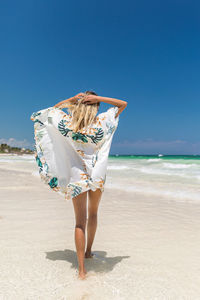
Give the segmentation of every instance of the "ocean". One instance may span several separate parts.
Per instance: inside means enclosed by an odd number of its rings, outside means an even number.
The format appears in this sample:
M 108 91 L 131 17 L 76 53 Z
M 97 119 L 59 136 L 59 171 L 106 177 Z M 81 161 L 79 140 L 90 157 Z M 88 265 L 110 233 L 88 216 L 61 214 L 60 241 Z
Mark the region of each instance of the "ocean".
M 0 256 L 2 269 L 0 299 L 19 299 L 106 300 L 161 300 L 174 299 L 178 300 L 189 299 L 195 300 L 199 299 L 200 255 L 200 211 L 199 207 L 200 199 L 200 156 L 109 156 L 105 192 L 102 198 L 98 215 L 98 227 L 93 248 L 96 257 L 85 261 L 88 278 L 84 281 L 77 280 L 77 260 L 74 239 L 74 230 L 75 220 L 72 201 L 65 202 L 63 198 L 42 185 L 37 178 L 29 175 L 40 176 L 34 155 L 0 155 L 1 182 L 0 186 L 1 198 L 0 204 L 1 240 Z
M 178 201 L 200 201 L 200 156 L 166 155 L 113 155 L 109 156 L 106 180 L 106 187 L 152 196 L 160 196 L 160 197 Z M 9 163 L 16 162 L 20 163 L 26 162 L 33 164 L 35 171 L 33 171 L 33 175 L 38 175 L 34 155 L 0 155 L 0 162 L 5 162 Z M 29 165 L 26 164 L 27 169 Z
M 110 156 L 109 160 L 107 176 L 107 186 L 117 189 L 120 189 L 128 191 L 152 196 L 154 195 L 168 198 L 169 199 L 180 201 L 200 201 L 200 156 L 156 156 L 158 155 L 151 156 L 130 155 L 126 156 Z

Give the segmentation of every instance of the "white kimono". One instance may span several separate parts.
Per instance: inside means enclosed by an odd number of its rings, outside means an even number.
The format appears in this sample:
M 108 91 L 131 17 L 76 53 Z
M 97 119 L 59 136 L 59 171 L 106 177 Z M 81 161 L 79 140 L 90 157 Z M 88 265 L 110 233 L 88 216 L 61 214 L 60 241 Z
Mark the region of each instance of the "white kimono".
M 41 179 L 48 184 L 51 189 L 65 195 L 65 200 L 70 200 L 80 194 L 90 189 L 94 191 L 99 188 L 104 192 L 104 186 L 106 179 L 106 174 L 108 158 L 112 140 L 115 131 L 118 125 L 119 120 L 119 116 L 115 118 L 115 116 L 118 111 L 118 107 L 111 107 L 105 112 L 98 114 L 95 122 L 86 130 L 83 129 L 78 132 L 73 132 L 71 125 L 72 116 L 61 109 L 62 108 L 51 107 L 32 113 L 30 119 L 34 122 L 35 158 L 38 166 Z

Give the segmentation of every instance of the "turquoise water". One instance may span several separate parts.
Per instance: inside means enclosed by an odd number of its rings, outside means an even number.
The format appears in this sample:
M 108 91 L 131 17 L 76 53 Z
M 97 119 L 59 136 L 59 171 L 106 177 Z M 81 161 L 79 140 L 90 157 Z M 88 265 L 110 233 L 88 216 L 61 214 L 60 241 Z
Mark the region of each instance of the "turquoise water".
M 155 159 L 159 158 L 163 160 L 179 160 L 177 159 L 186 160 L 200 160 L 200 155 L 110 155 L 109 158 L 124 159 Z
M 110 155 L 108 161 L 106 181 L 106 188 L 119 189 L 129 192 L 134 201 L 134 194 L 140 194 L 151 197 L 158 196 L 164 199 L 179 201 L 195 201 L 200 202 L 200 156 L 196 156 L 176 155 L 177 156 L 167 155 L 163 156 L 159 155 Z M 34 155 L 12 155 L 10 156 L 0 156 L 0 162 L 8 163 L 11 164 L 16 162 L 20 164 L 26 161 L 31 168 L 36 166 Z
M 200 201 L 200 156 L 178 155 L 144 155 L 118 155 L 120 156 L 110 155 L 109 159 L 107 177 L 107 186 L 117 189 L 122 189 L 131 192 L 131 194 L 138 193 L 153 196 L 158 196 L 180 201 Z

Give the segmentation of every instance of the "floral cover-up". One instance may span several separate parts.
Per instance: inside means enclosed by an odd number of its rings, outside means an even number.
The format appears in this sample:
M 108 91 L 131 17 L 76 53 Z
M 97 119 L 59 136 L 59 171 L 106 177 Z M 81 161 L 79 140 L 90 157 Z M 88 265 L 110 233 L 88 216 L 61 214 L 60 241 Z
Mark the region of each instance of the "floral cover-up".
M 34 146 L 35 159 L 38 166 L 41 179 L 53 190 L 65 196 L 65 200 L 70 200 L 74 197 L 90 189 L 94 191 L 99 188 L 104 192 L 104 186 L 106 179 L 106 173 L 108 158 L 112 140 L 114 133 L 117 128 L 119 120 L 119 116 L 115 117 L 119 107 L 110 107 L 107 111 L 97 115 L 95 122 L 86 130 L 83 129 L 78 132 L 73 132 L 71 125 L 72 116 L 61 109 L 57 107 L 50 107 L 33 113 L 30 118 L 34 123 L 34 132 L 35 148 Z

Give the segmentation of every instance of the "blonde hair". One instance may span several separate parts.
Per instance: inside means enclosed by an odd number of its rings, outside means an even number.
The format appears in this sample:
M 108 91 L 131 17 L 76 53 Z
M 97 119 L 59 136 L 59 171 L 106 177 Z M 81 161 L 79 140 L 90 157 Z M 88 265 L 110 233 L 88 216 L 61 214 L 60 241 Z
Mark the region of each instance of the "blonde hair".
M 81 96 L 77 102 L 77 103 L 70 104 L 70 103 L 65 106 L 66 107 L 67 107 L 72 117 L 71 126 L 72 130 L 75 132 L 81 131 L 83 129 L 87 129 L 94 121 L 99 108 L 100 103 L 89 104 L 83 103 L 82 102 L 86 95 L 98 95 L 92 91 L 86 91 L 83 96 Z

